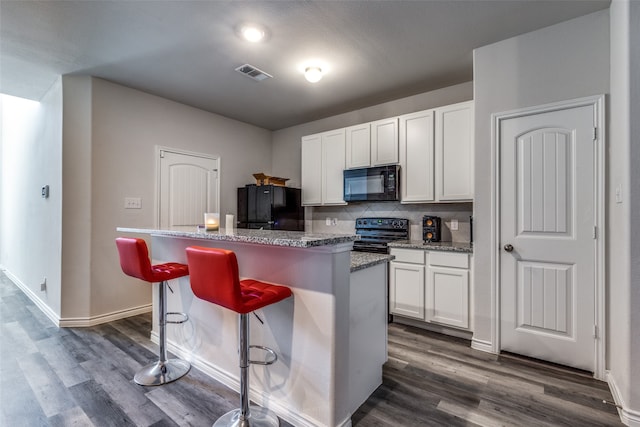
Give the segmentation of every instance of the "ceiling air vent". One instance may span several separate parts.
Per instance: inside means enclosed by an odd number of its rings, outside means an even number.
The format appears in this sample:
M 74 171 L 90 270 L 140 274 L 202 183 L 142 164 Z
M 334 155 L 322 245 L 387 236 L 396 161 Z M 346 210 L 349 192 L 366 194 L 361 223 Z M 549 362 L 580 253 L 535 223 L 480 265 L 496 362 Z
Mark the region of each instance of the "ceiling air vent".
M 249 64 L 245 64 L 235 69 L 235 70 L 257 81 L 261 81 L 273 77 L 267 73 Z

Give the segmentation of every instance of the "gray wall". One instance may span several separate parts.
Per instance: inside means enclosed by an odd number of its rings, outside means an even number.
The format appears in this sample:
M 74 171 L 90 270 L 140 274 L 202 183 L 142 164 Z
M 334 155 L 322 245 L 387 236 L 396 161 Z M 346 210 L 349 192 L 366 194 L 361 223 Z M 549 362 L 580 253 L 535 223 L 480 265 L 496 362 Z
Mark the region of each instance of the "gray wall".
M 99 79 L 83 76 L 65 76 L 50 91 L 38 108 L 38 113 L 24 126 L 18 140 L 26 142 L 20 152 L 9 152 L 10 142 L 3 137 L 2 206 L 14 206 L 10 211 L 4 208 L 0 224 L 3 231 L 0 253 L 0 263 L 13 278 L 23 283 L 43 304 L 43 308 L 65 324 L 95 322 L 151 303 L 151 288 L 121 273 L 114 240 L 119 234 L 115 227 L 153 227 L 156 217 L 155 172 L 155 146 L 159 145 L 219 156 L 221 168 L 220 188 L 222 212 L 236 212 L 236 188 L 253 181 L 252 172 L 271 172 L 271 132 L 266 130 Z M 124 210 L 124 196 L 142 197 L 142 210 Z M 51 184 L 51 196 L 49 200 L 40 199 L 40 186 Z M 39 284 L 44 275 L 49 279 L 47 293 L 40 293 Z M 4 168 L 6 161 L 21 164 L 19 168 Z
M 475 144 L 475 187 L 474 224 L 491 224 L 491 147 L 491 114 L 519 108 L 599 94 L 607 93 L 609 86 L 609 69 L 607 60 L 609 49 L 609 32 L 608 11 L 602 11 L 483 47 L 474 51 L 474 93 L 476 121 Z M 491 262 L 490 227 L 475 226 L 474 231 L 474 290 L 475 324 L 474 339 L 487 343 L 493 343 L 495 339 L 491 326 Z

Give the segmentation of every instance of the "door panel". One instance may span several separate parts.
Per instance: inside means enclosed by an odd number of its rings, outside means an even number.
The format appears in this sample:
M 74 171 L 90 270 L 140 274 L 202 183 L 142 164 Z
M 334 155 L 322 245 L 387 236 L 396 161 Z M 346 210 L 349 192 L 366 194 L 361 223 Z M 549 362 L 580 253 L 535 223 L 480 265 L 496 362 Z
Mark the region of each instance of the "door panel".
M 593 140 L 594 114 L 592 105 L 502 120 L 500 127 L 500 200 L 501 274 L 500 278 L 501 308 L 500 333 L 501 349 L 582 369 L 593 371 L 595 366 L 595 340 L 593 333 L 595 322 L 595 250 L 594 227 L 595 223 L 594 144 Z
M 218 187 L 218 164 L 217 159 L 196 156 L 192 155 L 161 150 L 160 157 L 159 214 L 159 225 L 163 228 L 177 226 L 188 226 L 203 223 L 203 213 L 208 212 L 219 212 Z

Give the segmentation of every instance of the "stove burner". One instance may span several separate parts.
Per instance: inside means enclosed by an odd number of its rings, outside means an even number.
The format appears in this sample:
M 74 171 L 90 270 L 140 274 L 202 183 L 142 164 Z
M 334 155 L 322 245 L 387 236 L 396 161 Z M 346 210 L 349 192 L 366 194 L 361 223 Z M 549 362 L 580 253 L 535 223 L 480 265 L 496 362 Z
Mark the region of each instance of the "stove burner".
M 407 240 L 409 237 L 409 220 L 401 218 L 358 218 L 356 221 L 356 234 L 361 238 L 354 242 L 353 250 L 362 252 L 387 253 L 389 252 L 387 244 L 392 241 L 401 240 Z

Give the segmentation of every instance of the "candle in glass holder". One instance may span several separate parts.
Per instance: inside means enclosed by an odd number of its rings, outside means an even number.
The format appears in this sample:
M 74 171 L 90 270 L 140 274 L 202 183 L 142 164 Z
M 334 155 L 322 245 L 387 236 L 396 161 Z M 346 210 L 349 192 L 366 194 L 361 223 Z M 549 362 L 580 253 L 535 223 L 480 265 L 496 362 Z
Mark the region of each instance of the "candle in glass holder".
M 205 213 L 204 215 L 205 229 L 207 231 L 217 231 L 219 228 L 219 213 Z

